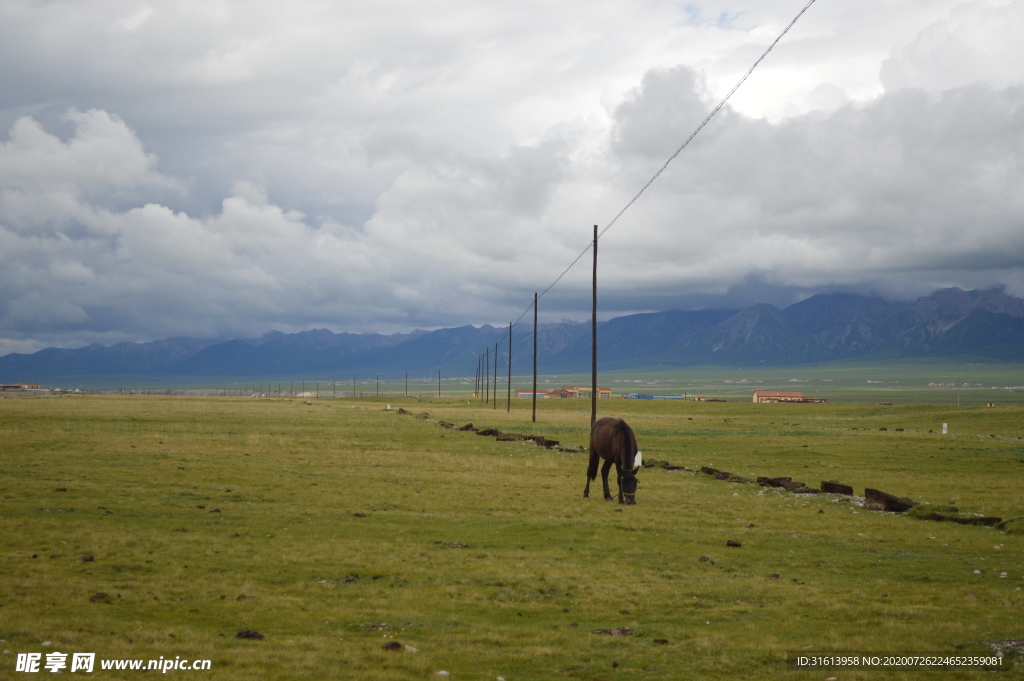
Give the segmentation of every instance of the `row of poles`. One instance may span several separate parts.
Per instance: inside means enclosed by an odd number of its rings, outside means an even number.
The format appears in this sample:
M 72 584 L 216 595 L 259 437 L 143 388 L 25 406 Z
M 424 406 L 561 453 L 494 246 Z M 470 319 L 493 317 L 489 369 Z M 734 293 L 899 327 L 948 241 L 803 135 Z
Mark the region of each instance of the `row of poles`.
M 486 403 L 492 403 L 497 410 L 497 385 L 499 342 L 494 344 L 493 377 L 491 370 L 490 346 L 486 348 L 484 353 L 478 356 L 475 384 L 478 397 Z M 597 266 L 598 244 L 598 226 L 594 224 L 594 233 L 592 245 L 593 253 L 592 298 L 592 344 L 591 429 L 596 421 L 598 393 L 597 378 Z M 538 307 L 539 295 L 535 291 L 533 305 L 533 357 L 532 390 L 532 421 L 537 422 L 537 350 L 538 328 Z M 506 410 L 510 411 L 511 405 L 513 325 L 510 321 L 508 331 L 508 375 L 506 405 Z
M 208 393 L 213 393 L 245 395 L 254 395 L 275 394 L 279 397 L 286 395 L 290 397 L 306 396 L 306 380 L 301 381 L 277 382 L 274 390 L 275 382 L 248 382 L 244 384 L 245 388 L 201 389 Z M 316 398 L 329 393 L 326 388 L 321 392 L 321 385 L 330 384 L 331 389 L 329 395 L 337 398 L 339 381 L 328 381 L 314 380 L 309 382 Z M 173 394 L 175 389 L 171 388 L 155 390 L 148 388 L 118 388 L 116 392 L 123 394 L 127 392 L 131 394 Z M 357 391 L 357 377 L 352 378 L 352 397 L 362 397 L 369 394 L 380 396 L 381 375 L 375 375 L 375 393 L 367 391 Z M 442 381 L 441 370 L 437 372 L 437 397 L 442 396 Z M 409 397 L 409 374 L 405 371 L 404 386 L 405 397 Z M 196 392 L 196 389 L 181 388 L 183 392 Z M 296 383 L 299 383 L 299 392 L 295 393 Z M 283 389 L 286 384 L 289 390 Z M 386 385 L 391 382 L 386 380 Z
M 352 397 L 357 396 L 361 397 L 366 393 L 363 391 L 357 391 L 357 377 L 352 377 Z M 441 370 L 437 371 L 437 396 L 441 398 L 442 392 L 442 381 Z M 405 396 L 409 397 L 409 374 L 405 371 L 404 384 Z M 375 392 L 376 396 L 380 396 L 380 375 L 375 375 Z M 315 380 L 315 397 L 319 398 L 320 394 L 320 384 L 324 381 Z M 290 395 L 295 397 L 295 381 L 291 381 L 290 386 Z M 336 395 L 338 381 L 332 381 L 332 395 Z M 305 385 L 306 381 L 300 381 L 301 394 L 306 394 Z M 259 394 L 263 394 L 263 382 L 259 383 Z M 278 395 L 282 395 L 281 382 L 278 382 Z M 256 383 L 252 382 L 252 392 L 256 393 Z M 271 391 L 273 383 L 267 382 L 268 391 Z M 249 384 L 246 384 L 248 390 Z

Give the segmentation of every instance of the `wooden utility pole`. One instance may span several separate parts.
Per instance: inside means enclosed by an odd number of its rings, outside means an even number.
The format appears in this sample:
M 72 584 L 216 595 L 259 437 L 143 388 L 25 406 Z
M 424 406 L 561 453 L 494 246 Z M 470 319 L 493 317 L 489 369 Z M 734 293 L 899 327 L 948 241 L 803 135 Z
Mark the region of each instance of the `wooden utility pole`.
M 537 391 L 537 334 L 538 316 L 537 311 L 538 295 L 535 291 L 534 304 L 534 323 L 533 346 L 533 385 L 532 408 L 532 421 L 536 423 Z
M 597 273 L 598 251 L 598 226 L 594 224 L 593 255 L 593 275 L 592 308 L 592 380 L 591 413 L 591 431 L 596 421 L 598 392 L 597 377 Z
M 499 345 L 496 341 L 495 346 L 494 359 L 493 392 L 493 403 L 492 408 L 496 411 L 497 391 L 497 380 L 498 358 L 498 347 Z
M 509 330 L 508 375 L 507 398 L 507 413 L 510 413 L 511 397 L 512 358 L 512 333 L 513 325 L 510 321 Z
M 484 362 L 485 366 L 485 404 L 489 402 L 490 398 L 490 373 L 489 346 L 485 350 Z

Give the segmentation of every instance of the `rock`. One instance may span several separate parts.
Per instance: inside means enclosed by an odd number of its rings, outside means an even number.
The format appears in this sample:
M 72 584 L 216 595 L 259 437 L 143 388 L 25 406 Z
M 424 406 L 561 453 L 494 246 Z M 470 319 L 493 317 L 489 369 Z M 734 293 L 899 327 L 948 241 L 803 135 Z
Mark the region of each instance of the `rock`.
M 735 474 L 729 474 L 725 481 L 737 483 L 743 483 L 747 484 L 754 482 L 751 480 Z
M 948 520 L 960 524 L 978 526 L 987 526 L 989 527 L 998 525 L 1003 519 L 999 517 L 969 516 L 962 516 L 964 517 L 950 518 L 944 518 L 944 520 Z
M 472 423 L 468 423 L 458 429 L 460 431 L 474 431 L 474 432 L 478 430 Z
M 804 485 L 802 487 L 791 490 L 794 494 L 820 494 L 821 490 Z
M 482 436 L 497 436 L 502 434 L 499 430 L 492 428 L 477 430 L 475 434 Z
M 997 528 L 1008 534 L 1024 534 L 1024 516 L 1003 521 L 997 525 Z
M 902 513 L 919 504 L 909 499 L 902 498 L 868 487 L 865 491 L 865 498 L 869 501 L 881 506 L 883 510 L 889 512 Z
M 110 596 L 105 592 L 98 592 L 89 597 L 89 602 L 110 602 Z
M 618 628 L 593 630 L 592 633 L 604 635 L 609 635 L 615 637 L 619 637 L 631 635 L 633 631 L 630 627 L 620 627 Z
M 408 414 L 409 412 L 403 408 L 399 408 L 397 411 L 397 413 L 401 415 Z
M 788 491 L 793 491 L 807 486 L 804 482 L 798 481 L 789 480 L 781 483 L 779 486 Z
M 402 644 L 396 641 L 390 641 L 380 646 L 383 650 L 394 651 L 399 650 L 403 648 Z
M 495 438 L 499 441 L 520 441 L 526 439 L 524 435 L 516 433 L 502 433 Z
M 662 638 L 658 638 L 653 640 L 654 643 L 662 645 L 666 645 L 669 643 L 667 639 Z
M 698 472 L 704 474 L 708 475 L 717 476 L 720 472 L 719 470 L 706 466 L 702 466 Z
M 826 493 L 841 494 L 849 496 L 852 496 L 854 492 L 851 486 L 835 482 L 827 481 L 822 481 L 820 487 L 821 491 Z
M 264 637 L 264 635 L 254 630 L 242 629 L 236 634 L 236 638 L 245 639 L 262 640 Z
M 84 562 L 94 562 L 95 558 L 91 555 L 83 555 L 77 559 L 77 561 Z
M 741 543 L 733 540 L 727 540 L 727 546 L 730 547 L 741 547 L 742 545 Z
M 704 556 L 699 557 L 699 562 L 702 563 L 707 564 L 714 565 L 714 561 L 708 557 Z
M 763 486 L 772 487 L 783 487 L 783 484 L 792 482 L 792 478 L 787 476 L 788 477 L 766 478 L 768 477 L 759 476 L 756 481 Z

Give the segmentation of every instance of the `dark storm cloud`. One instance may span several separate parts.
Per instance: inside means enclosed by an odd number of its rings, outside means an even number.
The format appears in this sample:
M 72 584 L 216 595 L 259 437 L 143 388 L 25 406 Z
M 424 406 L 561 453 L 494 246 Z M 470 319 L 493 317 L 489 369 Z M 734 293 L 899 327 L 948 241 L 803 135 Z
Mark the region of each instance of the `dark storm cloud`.
M 80 3 L 9 3 L 0 9 L 0 122 L 0 351 L 173 336 L 245 336 L 276 329 L 392 330 L 513 320 L 585 247 L 592 223 L 606 223 L 660 165 L 796 10 L 788 2 L 590 7 L 588 14 L 538 4 L 539 25 L 521 5 L 388 6 L 343 9 L 304 3 L 150 4 L 112 0 Z M 1006 284 L 1010 293 L 1024 294 L 1024 202 L 1020 199 L 1024 93 L 1012 69 L 1024 2 L 912 3 L 896 8 L 879 0 L 848 7 L 814 7 L 736 98 L 602 240 L 602 314 L 672 307 L 732 307 L 762 301 L 782 306 L 819 291 L 852 290 L 908 298 L 942 287 Z M 541 308 L 554 319 L 585 313 L 590 272 L 583 262 L 552 290 Z

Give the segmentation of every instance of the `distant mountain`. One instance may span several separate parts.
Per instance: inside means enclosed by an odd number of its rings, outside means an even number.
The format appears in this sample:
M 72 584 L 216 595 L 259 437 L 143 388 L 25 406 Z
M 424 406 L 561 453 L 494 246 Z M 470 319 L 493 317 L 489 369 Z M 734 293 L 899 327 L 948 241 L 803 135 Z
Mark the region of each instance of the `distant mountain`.
M 891 302 L 880 298 L 843 294 L 820 294 L 782 310 L 763 303 L 741 310 L 668 311 L 628 315 L 598 324 L 599 362 L 604 370 L 656 365 L 793 365 L 841 360 L 967 355 L 1004 361 L 1024 361 L 1024 301 L 998 288 L 969 292 L 953 288 L 910 302 Z M 476 370 L 478 356 L 488 352 L 493 372 L 493 345 L 505 336 L 507 329 L 483 325 L 388 335 L 335 333 L 323 328 L 294 334 L 271 332 L 257 339 L 214 340 L 178 339 L 67 349 L 48 348 L 32 354 L 11 354 L 0 358 L 0 382 L 37 381 L 97 375 L 160 375 L 229 377 L 394 375 L 403 372 L 471 376 Z M 540 370 L 546 373 L 582 372 L 590 369 L 590 324 L 561 323 L 540 326 L 537 337 Z M 513 365 L 518 374 L 531 365 L 533 328 L 526 324 L 516 327 L 513 334 Z M 507 341 L 498 351 L 498 371 L 507 371 Z

